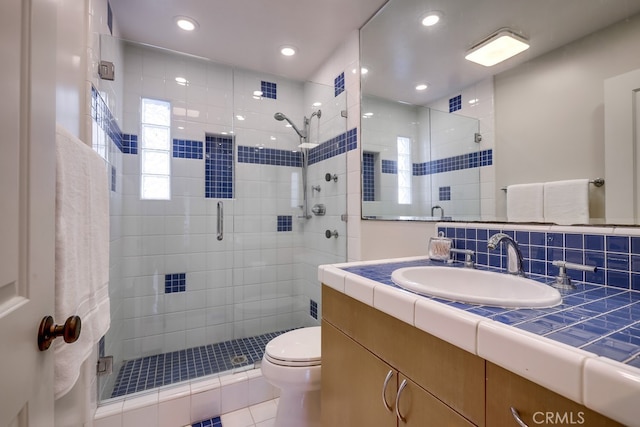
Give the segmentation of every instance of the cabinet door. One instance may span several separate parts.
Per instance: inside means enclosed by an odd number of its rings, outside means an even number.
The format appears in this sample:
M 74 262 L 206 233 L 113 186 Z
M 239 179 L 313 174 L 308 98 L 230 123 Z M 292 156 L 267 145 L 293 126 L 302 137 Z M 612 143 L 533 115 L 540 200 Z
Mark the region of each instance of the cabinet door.
M 464 427 L 472 427 L 473 424 L 416 384 L 401 374 L 399 376 L 400 385 L 398 402 L 399 412 L 403 419 L 399 421 L 398 426 L 415 427 L 429 427 L 427 426 L 442 427 L 457 426 Z
M 321 388 L 322 414 L 322 426 L 328 427 L 343 426 L 391 427 L 396 425 L 396 418 L 393 406 L 395 401 L 398 375 L 395 370 L 324 320 L 322 326 L 322 384 Z M 390 370 L 393 374 L 387 384 L 385 398 L 391 410 L 386 408 L 382 400 L 383 385 Z
M 542 425 L 582 425 L 591 427 L 610 426 L 621 426 L 618 423 L 577 403 L 487 361 L 486 370 L 487 426 L 518 426 L 510 408 L 515 408 L 524 423 L 529 426 Z

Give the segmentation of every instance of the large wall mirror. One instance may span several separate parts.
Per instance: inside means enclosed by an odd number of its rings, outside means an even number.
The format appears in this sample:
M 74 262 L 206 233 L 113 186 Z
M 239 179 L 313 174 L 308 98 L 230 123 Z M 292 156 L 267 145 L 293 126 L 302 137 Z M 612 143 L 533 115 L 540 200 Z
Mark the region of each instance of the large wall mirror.
M 640 0 L 542 0 L 534 2 L 523 0 L 390 0 L 360 31 L 362 107 L 361 132 L 363 163 L 363 219 L 541 222 L 565 224 L 640 224 L 640 142 L 640 38 Z M 464 57 L 505 31 L 530 47 L 496 65 L 484 66 Z M 558 219 L 544 210 L 554 201 L 545 197 L 564 185 L 579 185 L 587 194 L 568 207 L 565 217 Z M 524 207 L 541 194 L 541 215 L 525 219 L 513 213 L 524 186 L 544 192 L 525 197 Z M 433 26 L 422 25 L 426 16 L 435 14 L 440 20 Z M 571 216 L 584 203 L 586 212 Z

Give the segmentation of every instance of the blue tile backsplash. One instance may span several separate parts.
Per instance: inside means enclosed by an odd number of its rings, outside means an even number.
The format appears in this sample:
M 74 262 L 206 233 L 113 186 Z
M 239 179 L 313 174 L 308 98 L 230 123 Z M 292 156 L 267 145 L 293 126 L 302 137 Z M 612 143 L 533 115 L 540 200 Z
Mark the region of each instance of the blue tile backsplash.
M 439 201 L 450 201 L 451 199 L 451 187 L 449 186 L 442 186 L 444 187 L 439 187 Z
M 493 153 L 491 149 L 476 152 L 420 163 L 413 163 L 413 175 L 416 176 L 428 175 L 453 171 L 493 165 Z
M 280 232 L 292 231 L 292 216 L 290 215 L 279 215 L 277 218 L 277 231 Z
M 310 298 L 310 303 L 309 310 L 310 316 L 317 320 L 318 318 L 318 306 L 317 302 L 311 299 Z
M 384 158 L 381 162 L 381 172 L 387 174 L 397 174 L 397 161 L 393 160 L 384 160 Z

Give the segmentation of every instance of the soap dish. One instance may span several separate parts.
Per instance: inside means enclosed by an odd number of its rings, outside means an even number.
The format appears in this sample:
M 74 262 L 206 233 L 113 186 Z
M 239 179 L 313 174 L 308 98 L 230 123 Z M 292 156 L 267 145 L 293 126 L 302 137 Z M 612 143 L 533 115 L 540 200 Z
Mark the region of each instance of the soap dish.
M 438 237 L 431 237 L 429 241 L 429 246 L 428 253 L 430 260 L 447 261 L 450 259 L 450 251 L 453 246 L 453 240 L 449 238 L 445 237 L 443 232 L 440 232 Z

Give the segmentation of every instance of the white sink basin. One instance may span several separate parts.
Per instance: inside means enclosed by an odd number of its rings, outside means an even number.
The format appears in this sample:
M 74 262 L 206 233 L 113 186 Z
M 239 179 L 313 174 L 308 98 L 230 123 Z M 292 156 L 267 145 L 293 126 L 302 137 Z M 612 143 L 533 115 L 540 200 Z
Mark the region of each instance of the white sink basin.
M 537 308 L 552 307 L 561 303 L 562 299 L 559 291 L 548 285 L 526 278 L 509 274 L 462 268 L 433 266 L 403 268 L 395 270 L 392 274 L 392 281 L 402 288 L 424 295 L 468 303 L 513 308 Z

